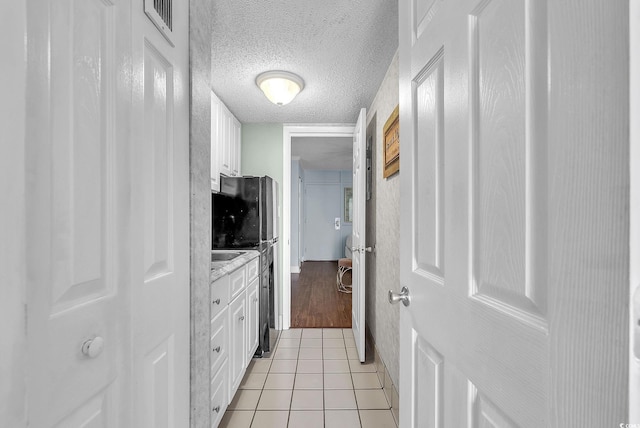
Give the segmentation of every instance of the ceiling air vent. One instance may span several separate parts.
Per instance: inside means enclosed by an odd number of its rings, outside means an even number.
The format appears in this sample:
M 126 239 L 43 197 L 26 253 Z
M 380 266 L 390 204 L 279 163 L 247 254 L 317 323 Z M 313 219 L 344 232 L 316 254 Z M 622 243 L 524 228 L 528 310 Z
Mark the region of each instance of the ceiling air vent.
M 173 0 L 144 0 L 145 13 L 172 46 L 174 46 L 172 29 L 173 31 Z

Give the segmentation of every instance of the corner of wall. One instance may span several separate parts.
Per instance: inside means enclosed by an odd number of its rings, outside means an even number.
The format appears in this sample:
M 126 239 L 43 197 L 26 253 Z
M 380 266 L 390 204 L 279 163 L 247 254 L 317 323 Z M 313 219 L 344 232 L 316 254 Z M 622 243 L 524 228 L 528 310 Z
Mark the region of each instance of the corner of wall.
M 210 47 L 211 33 L 210 25 L 213 13 L 213 3 L 201 0 L 190 0 L 190 57 L 191 79 L 190 134 L 190 277 L 191 303 L 191 338 L 190 342 L 191 362 L 191 405 L 190 424 L 192 428 L 210 426 L 211 416 L 209 410 L 210 395 L 209 338 L 210 316 L 209 293 L 211 234 L 211 192 L 210 175 L 211 105 L 210 85 L 211 63 L 211 51 Z
M 374 239 L 366 244 L 376 246 L 376 251 L 371 257 L 369 276 L 372 281 L 372 291 L 368 287 L 367 291 L 370 296 L 367 301 L 368 305 L 366 322 L 369 327 L 381 359 L 394 385 L 399 387 L 399 334 L 399 307 L 387 304 L 386 293 L 388 289 L 399 287 L 399 192 L 399 173 L 385 179 L 382 175 L 383 168 L 382 159 L 383 126 L 399 102 L 399 72 L 398 53 L 396 52 L 389 66 L 386 74 L 367 114 L 367 132 L 374 131 L 373 166 L 372 199 L 367 206 L 368 211 L 367 218 L 372 220 L 373 227 L 368 227 L 367 239 Z

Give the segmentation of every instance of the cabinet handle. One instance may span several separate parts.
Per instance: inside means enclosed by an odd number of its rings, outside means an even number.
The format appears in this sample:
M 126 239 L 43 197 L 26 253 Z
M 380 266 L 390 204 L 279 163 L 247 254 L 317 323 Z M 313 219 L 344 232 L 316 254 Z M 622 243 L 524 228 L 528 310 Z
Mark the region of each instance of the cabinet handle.
M 220 352 L 221 348 L 219 345 L 218 347 L 214 348 L 213 347 L 213 351 L 217 352 L 218 353 Z
M 219 305 L 221 300 L 220 299 L 220 298 L 217 299 L 212 301 L 213 304 L 215 304 Z
M 240 321 L 244 321 L 245 317 L 243 314 L 239 319 Z
M 220 406 L 217 406 L 211 410 L 214 412 L 219 413 L 220 409 Z
M 255 298 L 254 297 L 253 302 L 257 302 L 258 300 L 259 299 Z

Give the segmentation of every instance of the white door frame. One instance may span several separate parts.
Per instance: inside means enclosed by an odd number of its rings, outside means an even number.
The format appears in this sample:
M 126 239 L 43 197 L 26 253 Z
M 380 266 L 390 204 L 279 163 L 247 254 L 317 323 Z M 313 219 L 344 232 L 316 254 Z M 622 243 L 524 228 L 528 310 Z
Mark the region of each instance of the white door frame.
M 283 129 L 283 207 L 282 219 L 283 223 L 281 240 L 282 246 L 282 269 L 283 275 L 282 312 L 279 316 L 280 321 L 279 325 L 284 329 L 290 329 L 291 311 L 291 270 L 290 261 L 291 247 L 290 243 L 291 229 L 291 142 L 293 137 L 347 137 L 352 138 L 354 132 L 355 124 L 317 124 L 313 125 L 295 124 L 284 124 Z
M 629 44 L 630 48 L 630 118 L 629 122 L 630 142 L 630 261 L 630 295 L 629 306 L 630 310 L 629 365 L 629 423 L 640 423 L 640 395 L 640 364 L 634 352 L 634 346 L 640 347 L 640 330 L 639 320 L 640 314 L 640 308 L 634 308 L 634 295 L 640 292 L 640 157 L 640 121 L 633 119 L 640 117 L 640 80 L 637 76 L 640 71 L 640 0 L 630 0 Z

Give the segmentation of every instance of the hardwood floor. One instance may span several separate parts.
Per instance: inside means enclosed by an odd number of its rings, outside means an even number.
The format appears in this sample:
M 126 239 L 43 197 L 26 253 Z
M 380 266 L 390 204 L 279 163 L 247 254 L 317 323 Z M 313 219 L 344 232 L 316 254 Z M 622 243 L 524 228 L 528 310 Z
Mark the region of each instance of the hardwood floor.
M 292 274 L 291 283 L 291 328 L 313 328 L 328 327 L 351 328 L 351 294 L 338 292 L 336 283 L 337 261 L 305 261 L 299 274 Z M 350 272 L 345 275 L 345 282 L 350 283 L 351 277 Z

